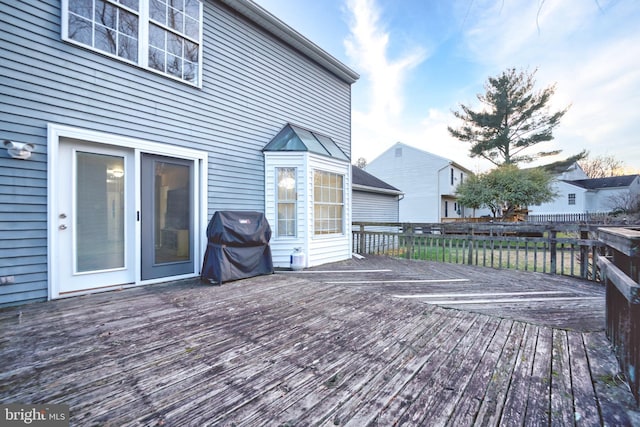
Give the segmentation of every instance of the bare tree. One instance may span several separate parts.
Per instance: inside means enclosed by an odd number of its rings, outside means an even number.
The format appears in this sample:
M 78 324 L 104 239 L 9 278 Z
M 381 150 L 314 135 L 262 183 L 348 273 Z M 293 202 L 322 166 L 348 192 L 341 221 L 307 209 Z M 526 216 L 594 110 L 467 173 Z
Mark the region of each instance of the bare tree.
M 636 214 L 640 213 L 640 194 L 635 194 L 630 192 L 618 193 L 620 194 L 613 195 L 608 198 L 608 204 L 612 212 L 623 214 Z
M 624 175 L 624 165 L 623 161 L 617 159 L 613 156 L 609 155 L 600 155 L 593 158 L 589 158 L 589 152 L 584 158 L 578 162 L 581 168 L 582 168 L 589 178 L 600 178 Z

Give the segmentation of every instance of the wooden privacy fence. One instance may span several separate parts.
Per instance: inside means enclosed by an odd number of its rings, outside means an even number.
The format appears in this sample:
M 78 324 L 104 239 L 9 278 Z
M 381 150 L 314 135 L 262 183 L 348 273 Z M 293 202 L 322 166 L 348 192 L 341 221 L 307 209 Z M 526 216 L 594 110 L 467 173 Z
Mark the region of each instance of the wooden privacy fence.
M 606 286 L 606 331 L 638 404 L 640 405 L 640 269 L 640 228 L 619 228 L 617 229 L 600 229 L 599 238 L 606 246 L 606 256 L 599 256 L 597 263 L 602 272 L 603 280 Z
M 352 230 L 354 252 L 361 254 L 381 254 L 412 259 L 417 259 L 500 268 L 507 268 L 528 271 L 567 275 L 595 281 L 599 280 L 599 272 L 596 262 L 597 250 L 604 245 L 590 235 L 598 230 L 588 225 L 568 224 L 539 225 L 512 223 L 475 223 L 463 224 L 459 223 L 425 224 L 354 222 Z

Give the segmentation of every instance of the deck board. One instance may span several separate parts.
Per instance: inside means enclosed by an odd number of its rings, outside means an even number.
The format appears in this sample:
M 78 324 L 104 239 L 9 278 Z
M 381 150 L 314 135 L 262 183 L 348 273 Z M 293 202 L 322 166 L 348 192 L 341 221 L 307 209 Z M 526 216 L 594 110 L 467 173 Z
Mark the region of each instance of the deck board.
M 595 284 L 556 276 L 372 257 L 316 268 L 314 273 L 286 273 L 257 277 L 213 287 L 194 281 L 183 281 L 28 305 L 0 310 L 0 403 L 63 403 L 71 406 L 72 425 L 234 425 L 238 426 L 287 425 L 360 426 L 371 425 L 488 425 L 640 425 L 640 414 L 631 395 L 618 375 L 619 368 L 603 333 L 604 292 Z M 551 297 L 587 297 L 581 300 L 496 302 L 490 298 L 493 292 L 525 298 L 528 291 Z M 485 304 L 446 304 L 480 295 L 491 300 Z M 431 295 L 425 298 L 397 298 L 410 293 Z M 445 298 L 440 306 L 428 302 Z

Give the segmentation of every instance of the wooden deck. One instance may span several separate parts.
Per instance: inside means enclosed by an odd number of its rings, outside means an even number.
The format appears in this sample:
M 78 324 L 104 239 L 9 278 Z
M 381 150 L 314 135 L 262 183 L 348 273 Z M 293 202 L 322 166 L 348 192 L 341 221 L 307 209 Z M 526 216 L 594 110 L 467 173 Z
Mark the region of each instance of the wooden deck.
M 212 287 L 193 281 L 156 285 L 0 310 L 0 403 L 61 403 L 71 405 L 71 425 L 255 426 L 336 426 L 596 425 L 640 425 L 640 415 L 631 394 L 618 375 L 619 368 L 604 335 L 604 295 L 598 284 L 538 274 L 373 257 L 360 261 L 354 260 L 297 273 L 278 273 Z

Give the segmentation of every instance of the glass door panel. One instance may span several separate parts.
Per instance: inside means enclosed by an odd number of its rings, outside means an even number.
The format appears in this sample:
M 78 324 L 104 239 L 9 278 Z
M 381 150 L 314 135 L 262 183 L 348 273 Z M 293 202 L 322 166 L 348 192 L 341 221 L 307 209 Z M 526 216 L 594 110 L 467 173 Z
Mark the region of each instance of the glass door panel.
M 92 271 L 110 270 L 125 267 L 125 229 L 124 225 L 125 203 L 125 178 L 124 157 L 102 154 L 98 154 L 78 151 L 76 155 L 76 207 L 75 223 L 76 248 L 75 273 L 84 273 Z
M 142 210 L 142 280 L 190 273 L 194 273 L 193 250 L 193 162 L 179 159 L 146 154 L 142 156 L 141 194 Z

